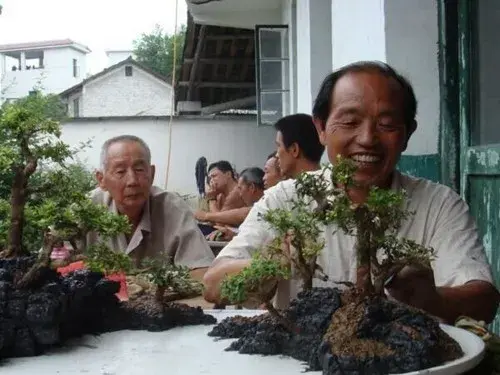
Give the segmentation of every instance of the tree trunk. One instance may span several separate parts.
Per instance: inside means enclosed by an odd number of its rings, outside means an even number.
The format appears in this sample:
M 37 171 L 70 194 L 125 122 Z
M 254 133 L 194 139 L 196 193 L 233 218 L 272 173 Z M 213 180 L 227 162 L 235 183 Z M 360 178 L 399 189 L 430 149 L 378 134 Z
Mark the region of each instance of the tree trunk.
M 275 317 L 280 324 L 291 333 L 299 333 L 299 331 L 297 327 L 296 327 L 277 310 L 270 301 L 265 302 L 265 304 L 266 308 L 273 317 Z
M 155 294 L 155 298 L 157 302 L 161 303 L 163 302 L 163 298 L 166 290 L 166 287 L 162 286 L 157 286 Z
M 16 287 L 21 289 L 30 287 L 35 284 L 36 284 L 38 280 L 43 269 L 49 267 L 51 262 L 50 255 L 55 243 L 59 240 L 51 234 L 50 230 L 47 230 L 44 234 L 44 238 L 43 247 L 40 253 L 36 262 L 16 284 Z
M 10 225 L 8 237 L 8 247 L 6 257 L 14 257 L 22 254 L 22 238 L 24 223 L 24 212 L 26 201 L 26 193 L 27 179 L 23 169 L 19 168 L 15 173 L 11 189 L 11 197 L 10 201 L 11 207 L 11 212 Z
M 305 279 L 304 277 L 303 289 L 306 290 L 311 290 L 313 286 L 313 275 L 309 276 L 309 274 Z
M 358 259 L 357 271 L 356 280 L 356 288 L 360 291 L 362 295 L 368 295 L 373 294 L 374 290 L 373 284 L 371 278 L 371 263 L 370 244 L 367 239 L 362 237 L 359 233 L 358 236 L 355 247 L 356 252 Z

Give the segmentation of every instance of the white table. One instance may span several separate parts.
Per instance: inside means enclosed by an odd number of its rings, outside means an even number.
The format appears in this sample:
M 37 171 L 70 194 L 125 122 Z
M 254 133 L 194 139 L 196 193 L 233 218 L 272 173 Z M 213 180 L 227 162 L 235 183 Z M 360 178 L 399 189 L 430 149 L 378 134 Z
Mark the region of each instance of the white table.
M 214 326 L 188 326 L 157 333 L 142 331 L 122 331 L 104 334 L 97 337 L 89 336 L 69 342 L 65 348 L 51 351 L 50 353 L 37 357 L 10 359 L 0 364 L 0 375 L 26 375 L 47 374 L 70 375 L 80 374 L 99 375 L 137 375 L 141 374 L 156 375 L 195 375 L 199 374 L 218 375 L 303 375 L 304 365 L 292 358 L 280 356 L 243 355 L 236 352 L 227 352 L 223 350 L 229 346 L 231 340 L 216 340 L 206 335 Z M 458 366 L 445 365 L 435 370 L 426 370 L 406 375 L 455 375 L 476 365 L 481 358 L 477 351 L 485 346 L 478 337 L 466 331 L 451 327 L 447 329 L 460 342 L 467 355 L 458 361 Z M 244 315 L 251 316 L 264 312 L 261 310 L 206 310 L 218 319 L 234 315 Z M 307 375 L 318 375 L 322 372 L 308 372 Z

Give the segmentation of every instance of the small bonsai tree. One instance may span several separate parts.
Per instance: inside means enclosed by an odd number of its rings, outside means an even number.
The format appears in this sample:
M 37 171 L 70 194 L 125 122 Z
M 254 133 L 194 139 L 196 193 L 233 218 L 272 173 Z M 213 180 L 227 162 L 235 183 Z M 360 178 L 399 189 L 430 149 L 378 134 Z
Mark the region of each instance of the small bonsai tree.
M 327 277 L 317 263 L 317 258 L 324 247 L 322 234 L 327 226 L 331 225 L 356 238 L 355 249 L 358 261 L 356 288 L 361 296 L 374 295 L 382 295 L 385 283 L 389 277 L 407 265 L 416 264 L 430 267 L 430 262 L 434 256 L 434 251 L 407 239 L 397 238 L 397 232 L 403 220 L 411 214 L 404 208 L 405 192 L 375 188 L 371 188 L 365 202 L 360 204 L 353 203 L 349 197 L 349 190 L 356 186 L 353 178 L 356 168 L 352 161 L 338 157 L 334 165 L 325 166 L 320 173 L 302 174 L 296 181 L 297 196 L 291 201 L 291 210 L 277 209 L 269 210 L 261 218 L 268 223 L 276 235 L 275 239 L 253 259 L 250 265 L 239 273 L 225 278 L 221 287 L 221 296 L 233 303 L 241 303 L 251 295 L 259 299 L 285 326 L 291 327 L 270 302 L 278 281 L 290 277 L 290 267 L 302 281 L 304 289 L 312 289 L 314 276 L 327 281 Z
M 145 277 L 148 282 L 152 283 L 155 287 L 155 298 L 158 303 L 168 302 L 184 298 L 188 298 L 202 294 L 202 284 L 196 280 L 192 279 L 189 268 L 184 266 L 178 266 L 160 259 L 155 259 L 147 258 L 142 261 L 141 268 L 138 272 L 141 277 Z

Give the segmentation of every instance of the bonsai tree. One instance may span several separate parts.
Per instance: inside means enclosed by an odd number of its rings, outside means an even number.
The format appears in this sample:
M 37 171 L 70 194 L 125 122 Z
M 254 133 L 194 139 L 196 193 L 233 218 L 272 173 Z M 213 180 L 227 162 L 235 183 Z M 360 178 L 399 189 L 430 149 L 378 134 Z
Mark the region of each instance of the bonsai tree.
M 130 231 L 130 225 L 125 217 L 111 213 L 104 207 L 93 204 L 86 195 L 91 186 L 88 176 L 80 166 L 66 164 L 79 150 L 72 149 L 60 139 L 61 133 L 60 121 L 64 116 L 63 106 L 57 97 L 36 92 L 35 94 L 3 106 L 0 115 L 0 136 L 4 140 L 0 146 L 0 171 L 5 180 L 11 180 L 9 204 L 0 198 L 0 209 L 7 214 L 7 220 L 0 221 L 0 232 L 6 232 L 6 248 L 0 255 L 5 258 L 16 257 L 39 251 L 37 263 L 17 282 L 18 287 L 27 287 L 36 280 L 40 270 L 50 265 L 50 255 L 54 247 L 66 241 L 72 244 L 74 256 L 88 252 L 90 267 L 104 271 L 115 271 L 129 268 L 124 255 L 111 252 L 102 242 L 87 250 L 86 237 L 91 232 L 97 232 L 102 239 Z M 42 249 L 23 246 L 23 240 L 27 221 L 32 235 L 41 239 Z
M 64 108 L 55 96 L 46 96 L 35 90 L 35 93 L 11 103 L 5 103 L 0 113 L 0 137 L 2 141 L 0 148 L 0 171 L 12 173 L 12 181 L 10 187 L 10 220 L 8 232 L 7 249 L 2 253 L 2 257 L 13 257 L 21 255 L 27 251 L 22 246 L 23 231 L 25 220 L 25 207 L 29 196 L 35 192 L 30 190 L 28 184 L 31 178 L 41 163 L 50 163 L 61 164 L 72 154 L 69 146 L 60 140 L 61 132 L 59 121 L 64 117 Z
M 141 268 L 138 272 L 140 276 L 145 277 L 148 282 L 152 283 L 155 287 L 155 298 L 158 303 L 173 301 L 177 299 L 187 298 L 202 294 L 202 284 L 191 278 L 190 271 L 188 267 L 174 265 L 173 263 L 164 261 L 160 259 L 151 259 L 149 258 L 142 261 Z
M 289 278 L 293 271 L 302 282 L 304 290 L 311 289 L 315 277 L 328 280 L 317 263 L 317 257 L 325 246 L 321 235 L 329 225 L 356 237 L 355 248 L 358 261 L 356 289 L 360 296 L 382 295 L 386 281 L 406 265 L 415 264 L 429 268 L 435 252 L 408 239 L 397 238 L 397 231 L 401 224 L 411 213 L 404 209 L 405 193 L 372 187 L 364 204 L 354 204 L 349 197 L 349 190 L 355 186 L 353 176 L 356 169 L 354 164 L 349 160 L 339 157 L 334 165 L 325 166 L 320 173 L 310 174 L 302 174 L 296 181 L 296 196 L 291 202 L 291 209 L 274 209 L 267 212 L 261 217 L 275 233 L 276 237 L 272 242 L 254 256 L 250 265 L 239 273 L 225 278 L 221 287 L 221 296 L 233 303 L 242 303 L 251 296 L 261 301 L 285 326 L 290 327 L 290 323 L 285 320 L 270 302 L 279 280 Z

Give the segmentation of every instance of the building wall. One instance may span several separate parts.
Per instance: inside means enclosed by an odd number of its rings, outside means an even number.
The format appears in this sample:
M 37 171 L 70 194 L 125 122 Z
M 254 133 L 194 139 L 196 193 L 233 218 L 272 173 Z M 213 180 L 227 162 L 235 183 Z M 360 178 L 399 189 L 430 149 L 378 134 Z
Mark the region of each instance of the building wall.
M 153 77 L 137 67 L 132 65 L 132 76 L 125 76 L 125 65 L 113 71 L 86 84 L 82 93 L 82 101 L 83 103 L 81 115 L 83 117 L 120 116 L 155 116 L 170 115 L 172 104 L 172 91 L 171 86 Z
M 438 58 L 438 25 L 437 2 L 433 0 L 385 0 L 385 29 L 386 61 L 392 65 L 410 80 L 414 88 L 418 103 L 417 119 L 418 125 L 416 132 L 412 135 L 407 150 L 402 158 L 401 165 L 417 174 L 434 179 L 439 179 L 440 159 L 438 153 L 439 132 L 440 96 Z
M 172 126 L 172 147 L 169 176 L 167 189 L 185 194 L 196 194 L 195 164 L 199 157 L 205 156 L 209 163 L 223 159 L 230 161 L 238 171 L 251 166 L 263 167 L 268 154 L 275 150 L 275 132 L 273 127 L 257 127 L 255 118 L 230 118 L 210 119 L 198 117 L 175 117 Z M 79 154 L 79 159 L 92 169 L 99 168 L 99 149 L 107 139 L 117 135 L 130 134 L 143 138 L 151 148 L 153 162 L 156 166 L 155 185 L 165 187 L 169 143 L 169 123 L 168 118 L 145 118 L 123 119 L 116 118 L 99 120 L 93 119 L 75 119 L 63 124 L 62 139 L 71 145 L 75 146 L 86 140 L 91 140 L 91 147 L 85 150 Z
M 331 24 L 332 46 L 332 68 L 337 69 L 347 64 L 361 60 L 378 60 L 385 61 L 386 56 L 385 41 L 385 23 L 384 0 L 331 0 L 331 15 L 332 20 Z M 388 1 L 400 1 L 398 0 L 385 0 Z
M 47 93 L 59 93 L 72 86 L 79 83 L 85 78 L 87 69 L 86 62 L 86 55 L 71 48 L 59 48 L 44 51 L 43 69 L 12 71 L 10 66 L 6 66 L 6 70 L 1 84 L 2 90 L 5 90 L 3 94 L 4 99 L 15 98 L 19 98 L 28 95 L 30 91 L 37 87 L 41 87 Z M 73 59 L 77 59 L 78 63 L 78 77 L 73 77 Z

